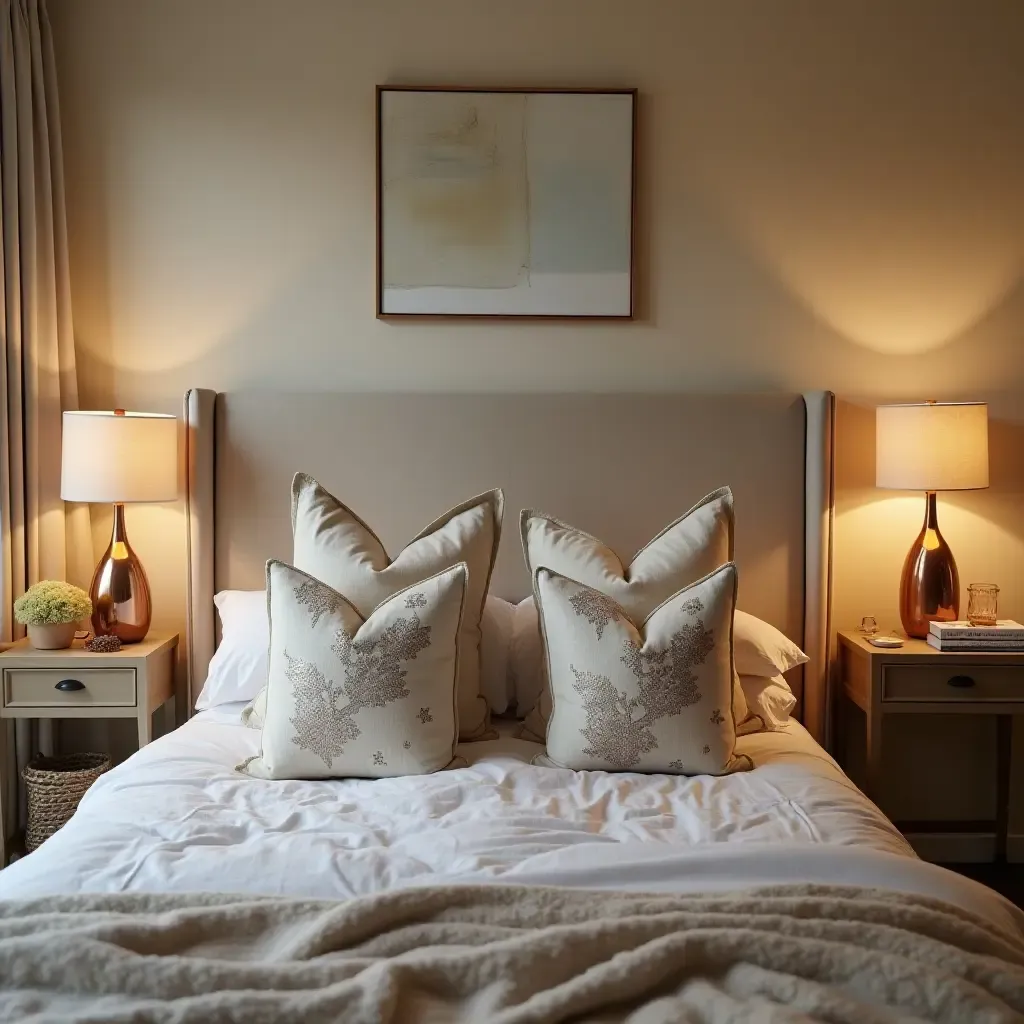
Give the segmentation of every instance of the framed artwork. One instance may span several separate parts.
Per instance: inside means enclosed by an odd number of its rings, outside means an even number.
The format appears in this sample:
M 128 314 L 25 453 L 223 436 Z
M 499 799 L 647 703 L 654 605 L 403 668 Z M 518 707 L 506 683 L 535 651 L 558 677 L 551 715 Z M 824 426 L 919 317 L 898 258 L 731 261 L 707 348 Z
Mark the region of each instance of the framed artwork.
M 377 90 L 377 313 L 378 317 L 425 316 L 632 318 L 633 312 L 633 234 L 636 90 L 487 89 L 435 87 L 379 86 Z

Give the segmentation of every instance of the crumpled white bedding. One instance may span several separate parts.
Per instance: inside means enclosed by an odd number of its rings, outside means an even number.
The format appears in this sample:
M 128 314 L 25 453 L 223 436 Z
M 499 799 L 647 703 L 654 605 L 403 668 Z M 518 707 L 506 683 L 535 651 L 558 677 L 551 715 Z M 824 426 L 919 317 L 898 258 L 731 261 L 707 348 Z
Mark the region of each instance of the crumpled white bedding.
M 741 737 L 739 750 L 753 758 L 755 770 L 719 778 L 577 772 L 531 765 L 542 746 L 504 734 L 498 739 L 459 746 L 470 766 L 426 776 L 382 780 L 264 781 L 238 774 L 234 766 L 258 751 L 260 734 L 238 724 L 239 704 L 203 712 L 140 751 L 94 784 L 71 821 L 37 851 L 0 873 L 0 899 L 80 892 L 240 892 L 342 899 L 404 885 L 497 881 L 641 891 L 716 891 L 797 881 L 879 886 L 942 897 L 979 913 L 978 899 L 1000 916 L 1013 910 L 981 887 L 918 860 L 898 832 L 796 721 L 786 731 Z

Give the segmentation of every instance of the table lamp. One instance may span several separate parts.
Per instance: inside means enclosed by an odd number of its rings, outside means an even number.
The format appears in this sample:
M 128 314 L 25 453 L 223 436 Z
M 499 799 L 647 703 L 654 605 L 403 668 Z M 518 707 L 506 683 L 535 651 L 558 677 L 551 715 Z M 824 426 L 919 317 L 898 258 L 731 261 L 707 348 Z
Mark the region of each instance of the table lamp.
M 124 643 L 137 643 L 145 638 L 151 622 L 151 600 L 148 580 L 142 565 L 127 540 L 124 504 L 131 502 L 165 502 L 178 498 L 177 419 L 171 415 L 118 411 L 106 412 L 64 412 L 61 496 L 66 501 L 114 504 L 114 512 L 111 542 L 95 571 L 89 592 L 93 603 L 92 626 L 95 635 L 114 634 Z
M 989 486 L 987 405 L 983 403 L 929 403 L 881 406 L 876 409 L 876 485 L 880 488 L 925 491 L 925 521 L 904 562 L 900 586 L 900 616 L 908 637 L 927 638 L 930 621 L 951 621 L 959 618 L 960 590 L 958 571 L 951 551 L 938 528 L 936 491 L 981 489 Z

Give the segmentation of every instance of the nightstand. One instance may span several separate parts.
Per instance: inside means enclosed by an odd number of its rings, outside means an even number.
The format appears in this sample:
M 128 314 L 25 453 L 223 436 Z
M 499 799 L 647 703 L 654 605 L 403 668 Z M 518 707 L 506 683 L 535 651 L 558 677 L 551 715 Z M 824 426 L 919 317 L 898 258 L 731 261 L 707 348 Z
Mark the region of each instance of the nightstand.
M 123 646 L 119 652 L 99 654 L 86 651 L 82 641 L 76 641 L 72 648 L 63 650 L 36 650 L 24 639 L 0 654 L 0 866 L 6 863 L 7 845 L 4 838 L 4 819 L 2 801 L 7 786 L 3 778 L 7 765 L 6 754 L 10 722 L 15 719 L 131 718 L 136 720 L 140 747 L 151 741 L 152 713 L 170 700 L 173 710 L 175 653 L 179 636 L 151 633 L 143 642 Z
M 921 821 L 896 823 L 904 833 L 947 832 L 995 834 L 997 860 L 1006 859 L 1013 715 L 1024 714 L 1024 652 L 939 652 L 923 640 L 906 639 L 903 647 L 889 649 L 872 646 L 865 636 L 855 631 L 838 632 L 838 660 L 841 692 L 866 714 L 866 794 L 877 802 L 881 784 L 882 725 L 886 716 L 898 714 L 979 714 L 997 717 L 996 819 L 992 821 L 947 822 Z

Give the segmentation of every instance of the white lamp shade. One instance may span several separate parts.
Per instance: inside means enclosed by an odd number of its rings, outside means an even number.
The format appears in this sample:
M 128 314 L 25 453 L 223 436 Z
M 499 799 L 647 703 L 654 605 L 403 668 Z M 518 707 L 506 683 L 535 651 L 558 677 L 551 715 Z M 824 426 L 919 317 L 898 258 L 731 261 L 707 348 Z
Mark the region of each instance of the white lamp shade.
M 983 403 L 930 403 L 883 406 L 876 409 L 876 485 L 881 488 L 931 491 L 985 488 L 989 486 L 988 425 L 987 405 Z
M 177 418 L 170 415 L 130 412 L 64 412 L 63 420 L 61 497 L 66 501 L 109 503 L 171 501 L 178 497 Z

